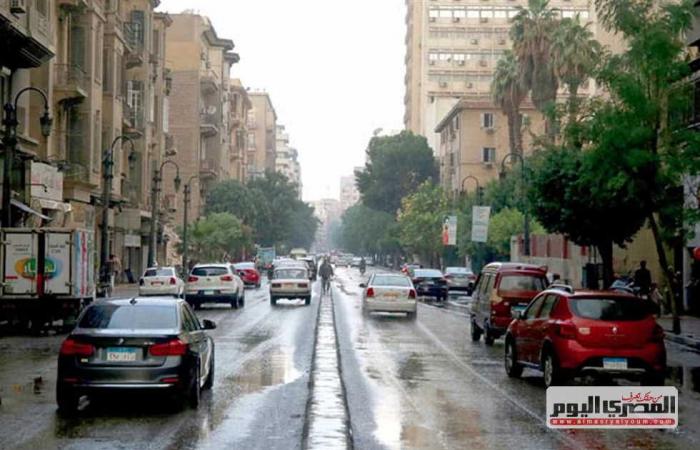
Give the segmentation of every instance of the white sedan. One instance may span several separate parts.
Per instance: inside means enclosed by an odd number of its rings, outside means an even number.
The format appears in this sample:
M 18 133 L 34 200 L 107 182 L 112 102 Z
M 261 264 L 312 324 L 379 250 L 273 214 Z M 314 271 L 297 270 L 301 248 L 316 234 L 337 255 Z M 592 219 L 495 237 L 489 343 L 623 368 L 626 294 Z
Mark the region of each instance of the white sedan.
M 191 271 L 186 284 L 186 301 L 195 308 L 199 308 L 203 303 L 228 303 L 233 308 L 243 307 L 245 303 L 244 294 L 244 284 L 234 269 L 232 264 L 224 263 L 198 264 Z
M 398 274 L 394 274 L 378 273 L 371 276 L 366 284 L 360 284 L 364 289 L 362 300 L 362 310 L 364 315 L 368 315 L 372 312 L 393 312 L 406 313 L 407 317 L 412 320 L 416 318 L 417 312 L 417 306 L 416 291 L 409 277 Z
M 279 267 L 274 270 L 272 279 L 270 282 L 270 302 L 272 306 L 276 305 L 278 299 L 286 298 L 287 299 L 303 299 L 308 306 L 311 301 L 311 283 L 308 270 L 302 266 L 290 266 Z
M 155 267 L 146 269 L 139 281 L 139 288 L 138 293 L 140 296 L 159 295 L 171 295 L 177 297 L 182 297 L 184 290 L 184 281 L 178 276 L 174 267 Z

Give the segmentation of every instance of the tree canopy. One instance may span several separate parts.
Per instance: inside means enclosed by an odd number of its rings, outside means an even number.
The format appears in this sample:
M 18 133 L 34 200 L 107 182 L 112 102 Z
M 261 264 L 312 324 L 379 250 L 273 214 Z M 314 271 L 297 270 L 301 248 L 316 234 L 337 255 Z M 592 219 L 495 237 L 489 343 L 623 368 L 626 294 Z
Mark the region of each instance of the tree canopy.
M 192 261 L 224 261 L 240 254 L 244 251 L 252 247 L 252 234 L 250 228 L 244 225 L 241 220 L 229 213 L 213 213 L 189 225 L 188 232 L 188 240 L 189 254 Z

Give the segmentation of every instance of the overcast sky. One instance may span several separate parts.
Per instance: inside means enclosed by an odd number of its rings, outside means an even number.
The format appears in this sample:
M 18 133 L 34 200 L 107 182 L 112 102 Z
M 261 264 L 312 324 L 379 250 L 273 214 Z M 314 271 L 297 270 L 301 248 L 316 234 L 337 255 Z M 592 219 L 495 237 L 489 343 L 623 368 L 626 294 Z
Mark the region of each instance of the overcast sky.
M 158 10 L 174 13 L 192 9 L 211 18 L 219 37 L 232 39 L 242 60 L 232 69 L 231 76 L 242 80 L 246 87 L 268 90 L 278 116 L 278 122 L 285 125 L 290 135 L 291 145 L 299 150 L 302 174 L 304 200 L 311 200 L 338 196 L 340 176 L 352 173 L 353 166 L 364 164 L 364 150 L 374 129 L 401 129 L 403 116 L 405 11 L 404 0 L 163 0 Z

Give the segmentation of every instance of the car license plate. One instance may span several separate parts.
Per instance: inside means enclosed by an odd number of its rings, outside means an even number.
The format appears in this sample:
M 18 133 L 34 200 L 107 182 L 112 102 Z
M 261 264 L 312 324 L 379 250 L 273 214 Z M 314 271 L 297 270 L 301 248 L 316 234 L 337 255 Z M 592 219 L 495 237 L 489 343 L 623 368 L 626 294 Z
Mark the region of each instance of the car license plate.
M 628 367 L 627 358 L 603 358 L 603 368 L 613 370 L 626 370 Z
M 107 361 L 114 362 L 125 362 L 136 361 L 137 352 L 137 348 L 125 347 L 111 347 L 107 349 Z
M 295 284 L 285 283 L 287 284 L 283 284 L 283 288 L 286 289 L 291 289 L 295 288 Z
M 152 280 L 151 285 L 157 285 L 159 286 L 163 284 L 163 282 L 159 281 L 153 281 Z
M 214 290 L 206 290 L 205 292 L 204 290 L 204 295 L 215 295 L 216 291 Z

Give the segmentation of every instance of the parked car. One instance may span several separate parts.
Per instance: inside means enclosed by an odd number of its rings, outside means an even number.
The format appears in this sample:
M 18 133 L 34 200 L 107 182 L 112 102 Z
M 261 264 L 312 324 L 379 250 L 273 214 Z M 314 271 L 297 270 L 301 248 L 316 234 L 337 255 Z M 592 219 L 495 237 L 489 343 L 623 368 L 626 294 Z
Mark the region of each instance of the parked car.
M 215 329 L 215 324 L 207 319 L 201 323 L 187 304 L 180 299 L 136 297 L 132 299 L 104 300 L 89 305 L 81 314 L 77 326 L 62 343 L 59 354 L 56 393 L 56 399 L 60 411 L 70 413 L 77 410 L 82 396 L 111 391 L 148 391 L 167 392 L 179 401 L 186 400 L 195 408 L 199 405 L 201 389 L 211 389 L 214 379 L 214 342 L 205 330 Z
M 488 346 L 504 334 L 512 319 L 511 310 L 524 309 L 536 295 L 547 288 L 546 268 L 530 264 L 516 263 L 502 263 L 498 262 L 486 265 L 479 276 L 472 294 L 471 335 L 473 341 L 478 341 L 483 333 L 485 342 Z
M 446 267 L 444 272 L 448 287 L 448 291 L 460 292 L 464 292 L 471 296 L 476 278 L 471 269 L 464 267 Z
M 411 277 L 414 286 L 419 296 L 428 297 L 432 297 L 440 301 L 446 301 L 448 294 L 447 281 L 441 271 L 434 269 L 413 269 Z
M 171 295 L 177 297 L 182 297 L 184 293 L 184 282 L 177 274 L 175 267 L 153 267 L 145 270 L 143 275 L 139 280 L 139 284 L 138 295 L 142 296 L 153 295 Z
M 254 262 L 241 262 L 233 265 L 236 272 L 244 283 L 244 286 L 251 286 L 256 288 L 260 288 L 261 284 L 261 276 L 259 272 L 256 268 Z
M 301 261 L 305 262 L 309 271 L 309 279 L 314 282 L 317 278 L 317 264 L 315 258 L 311 257 L 305 257 L 307 258 L 302 258 Z
M 191 271 L 187 281 L 185 298 L 190 305 L 196 309 L 206 303 L 228 303 L 234 308 L 242 307 L 245 303 L 243 282 L 236 272 L 231 264 L 223 263 L 218 264 L 198 264 Z
M 404 275 L 379 273 L 371 275 L 367 283 L 360 284 L 360 287 L 364 288 L 362 299 L 362 307 L 363 315 L 368 315 L 372 312 L 405 312 L 408 318 L 414 320 L 417 314 L 417 293 L 409 277 Z
M 337 264 L 338 267 L 342 266 L 349 267 L 353 264 L 352 263 L 354 256 L 353 254 L 341 254 L 338 259 Z
M 641 379 L 643 384 L 657 386 L 664 385 L 666 358 L 663 329 L 656 322 L 652 303 L 629 294 L 616 292 L 584 291 L 576 292 L 570 289 L 550 289 L 539 294 L 524 311 L 514 311 L 515 318 L 508 328 L 505 344 L 505 368 L 510 377 L 519 377 L 524 367 L 531 367 L 544 371 L 544 386 L 560 385 L 575 376 L 589 374 Z
M 303 299 L 306 305 L 310 305 L 311 301 L 311 283 L 309 279 L 308 271 L 305 267 L 299 266 L 288 266 L 274 269 L 273 277 L 270 284 L 270 302 L 273 306 L 277 304 L 277 300 L 284 298 L 289 299 Z
M 356 268 L 360 266 L 360 263 L 362 259 L 362 257 L 353 257 L 351 261 L 350 266 Z

